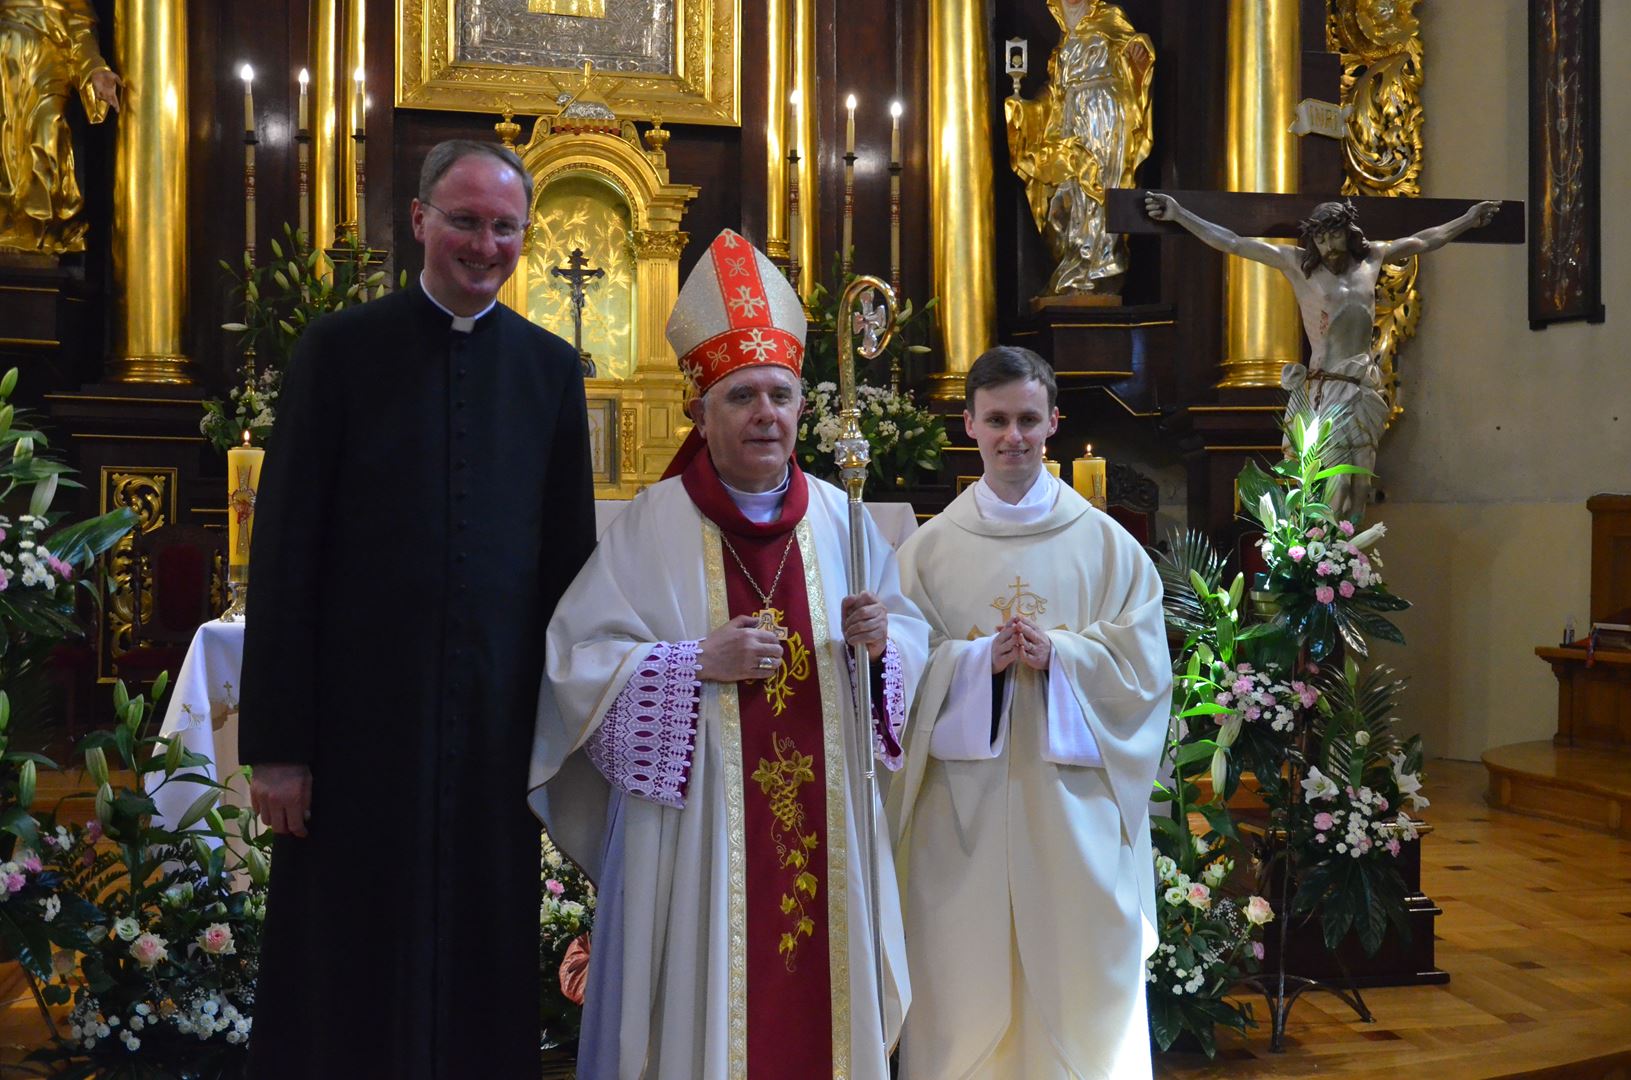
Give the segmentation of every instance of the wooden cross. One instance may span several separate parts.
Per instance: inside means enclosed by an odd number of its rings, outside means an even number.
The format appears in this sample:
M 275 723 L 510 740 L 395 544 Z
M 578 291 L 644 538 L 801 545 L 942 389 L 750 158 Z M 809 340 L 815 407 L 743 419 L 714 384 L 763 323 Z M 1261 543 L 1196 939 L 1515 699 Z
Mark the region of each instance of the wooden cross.
M 594 371 L 592 362 L 582 346 L 582 320 L 586 294 L 585 289 L 588 281 L 605 277 L 605 271 L 601 268 L 588 269 L 589 261 L 580 248 L 574 248 L 569 255 L 567 267 L 552 268 L 551 274 L 567 281 L 570 286 L 573 309 L 574 345 L 585 367 L 585 375 L 592 376 Z

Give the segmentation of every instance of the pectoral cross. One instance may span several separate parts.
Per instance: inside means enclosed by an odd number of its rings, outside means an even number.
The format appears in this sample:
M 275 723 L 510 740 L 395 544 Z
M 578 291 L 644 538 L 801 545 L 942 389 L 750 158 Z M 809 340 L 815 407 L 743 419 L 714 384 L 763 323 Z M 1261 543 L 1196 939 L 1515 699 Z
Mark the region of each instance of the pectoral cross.
M 593 377 L 595 373 L 593 361 L 582 348 L 582 332 L 583 310 L 586 298 L 585 284 L 590 280 L 603 278 L 606 272 L 601 268 L 588 269 L 589 262 L 580 248 L 574 248 L 568 258 L 568 266 L 551 268 L 551 274 L 569 282 L 573 308 L 574 344 L 584 368 L 584 377 Z
M 781 613 L 777 608 L 765 607 L 755 613 L 758 620 L 757 628 L 773 633 L 781 641 L 788 641 L 789 633 L 788 628 L 780 621 Z

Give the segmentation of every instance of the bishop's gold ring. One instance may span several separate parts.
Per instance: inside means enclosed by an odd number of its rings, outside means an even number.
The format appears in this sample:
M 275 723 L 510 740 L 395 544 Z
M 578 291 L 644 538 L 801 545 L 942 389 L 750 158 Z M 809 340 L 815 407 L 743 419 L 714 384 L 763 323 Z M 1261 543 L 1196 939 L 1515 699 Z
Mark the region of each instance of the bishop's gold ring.
M 768 657 L 761 657 L 757 663 L 758 669 L 767 671 L 772 670 L 776 667 L 778 661 L 774 658 Z

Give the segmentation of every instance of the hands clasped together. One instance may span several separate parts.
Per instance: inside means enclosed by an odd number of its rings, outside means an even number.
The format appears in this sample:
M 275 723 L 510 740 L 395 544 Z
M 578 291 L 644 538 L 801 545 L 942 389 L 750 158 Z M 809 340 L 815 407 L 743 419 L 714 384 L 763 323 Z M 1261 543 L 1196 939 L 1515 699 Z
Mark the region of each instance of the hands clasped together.
M 1047 671 L 1051 658 L 1051 642 L 1046 632 L 1025 616 L 1016 616 L 1000 626 L 996 633 L 992 649 L 992 674 L 1000 674 L 1017 661 L 1037 671 Z
M 703 641 L 700 649 L 701 677 L 705 681 L 728 682 L 752 681 L 765 678 L 772 674 L 783 655 L 784 645 L 776 633 L 761 628 L 755 615 L 739 615 L 711 632 Z M 851 646 L 865 644 L 872 659 L 881 657 L 886 646 L 888 629 L 888 610 L 870 591 L 844 598 L 841 607 L 842 627 L 845 641 Z

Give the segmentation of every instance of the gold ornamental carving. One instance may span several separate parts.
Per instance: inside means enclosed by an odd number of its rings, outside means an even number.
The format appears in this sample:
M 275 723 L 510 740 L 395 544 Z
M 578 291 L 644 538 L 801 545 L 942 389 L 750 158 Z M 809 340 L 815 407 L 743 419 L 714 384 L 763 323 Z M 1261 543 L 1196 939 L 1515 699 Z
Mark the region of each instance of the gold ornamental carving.
M 1351 106 L 1345 142 L 1345 194 L 1388 197 L 1419 197 L 1423 157 L 1423 45 L 1414 11 L 1416 0 L 1334 0 L 1326 23 L 1327 46 L 1342 57 L 1341 103 Z M 1398 354 L 1402 346 L 1418 332 L 1422 299 L 1418 285 L 1418 258 L 1384 266 L 1378 283 L 1372 352 L 1380 368 L 1391 421 L 1404 412 L 1399 400 Z
M 511 95 L 518 101 L 553 101 L 576 85 L 582 56 L 615 57 L 615 76 L 606 89 L 607 101 L 620 117 L 643 120 L 659 117 L 674 123 L 740 125 L 741 4 L 732 0 L 632 0 L 614 5 L 585 0 L 530 0 L 535 9 L 519 19 L 499 5 L 473 0 L 396 0 L 396 103 L 399 107 L 484 112 L 495 95 Z
M 660 231 L 636 230 L 631 235 L 631 241 L 636 254 L 644 257 L 663 258 L 677 261 L 689 240 L 689 234 L 682 231 Z
M 118 110 L 121 81 L 98 51 L 95 15 L 88 0 L 0 0 L 0 249 L 49 256 L 84 251 L 88 223 L 82 214 L 84 202 L 76 177 L 71 134 L 67 118 L 70 98 L 78 97 L 91 124 L 102 123 L 110 108 Z
M 124 535 L 104 557 L 110 581 L 110 591 L 97 643 L 99 681 L 110 682 L 117 677 L 117 659 L 133 646 L 136 590 L 132 579 L 137 572 L 150 572 L 138 566 L 133 545 L 136 533 L 148 533 L 176 520 L 176 468 L 131 469 L 105 466 L 101 470 L 100 513 L 106 514 L 124 506 L 137 515 L 136 527 Z M 142 581 L 143 619 L 150 618 L 153 593 L 150 580 Z
M 568 340 L 573 336 L 560 279 L 549 274 L 579 249 L 604 273 L 588 292 L 582 324 L 584 346 L 595 366 L 585 385 L 590 402 L 601 402 L 603 416 L 612 418 L 601 433 L 606 468 L 596 474 L 596 497 L 624 500 L 660 478 L 686 432 L 685 383 L 663 330 L 679 289 L 679 260 L 689 237 L 679 227 L 697 186 L 671 182 L 661 137 L 642 145 L 608 107 L 615 95 L 603 89 L 601 74 L 580 75 L 579 91 L 559 114 L 536 120 L 528 143 L 517 150 L 535 181 L 527 247 L 515 273 L 500 291 L 499 300 Z

